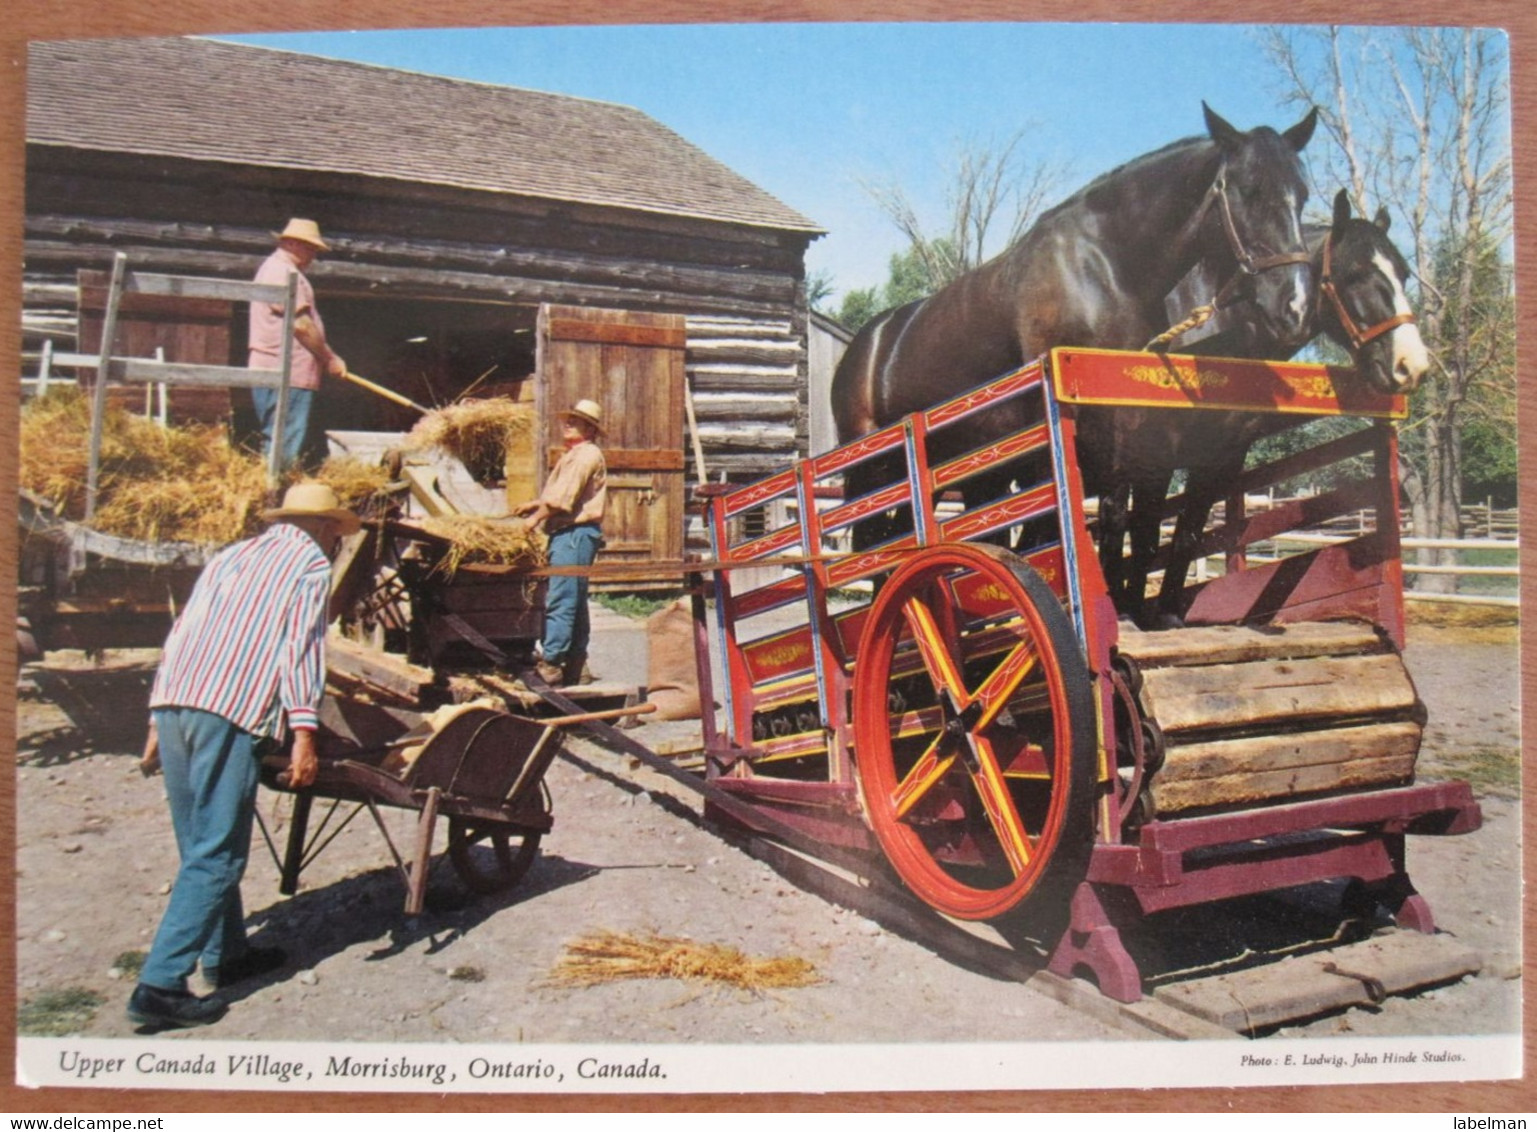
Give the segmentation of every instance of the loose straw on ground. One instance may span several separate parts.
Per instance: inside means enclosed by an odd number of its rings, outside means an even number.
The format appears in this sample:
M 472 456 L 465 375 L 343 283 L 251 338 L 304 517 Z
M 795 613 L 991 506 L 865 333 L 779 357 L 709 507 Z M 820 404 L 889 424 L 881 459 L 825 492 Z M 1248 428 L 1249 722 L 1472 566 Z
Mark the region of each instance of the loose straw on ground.
M 590 986 L 626 979 L 668 978 L 694 982 L 722 983 L 752 991 L 809 986 L 822 981 L 811 962 L 798 957 L 752 958 L 733 947 L 654 935 L 636 936 L 606 930 L 570 943 L 566 953 L 551 972 L 550 982 L 557 985 Z

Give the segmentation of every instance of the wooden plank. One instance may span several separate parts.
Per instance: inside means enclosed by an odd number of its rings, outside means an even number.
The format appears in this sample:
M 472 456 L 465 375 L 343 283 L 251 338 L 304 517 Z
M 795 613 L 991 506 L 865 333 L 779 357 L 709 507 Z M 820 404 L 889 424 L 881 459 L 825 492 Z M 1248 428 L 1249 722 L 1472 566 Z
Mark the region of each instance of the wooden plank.
M 1155 669 L 1146 672 L 1141 701 L 1166 734 L 1216 728 L 1297 723 L 1332 717 L 1358 718 L 1413 709 L 1417 698 L 1400 656 L 1390 655 L 1254 662 L 1194 667 Z
M 682 472 L 685 468 L 685 455 L 682 448 L 639 449 L 635 448 L 611 448 L 603 446 L 605 465 L 610 472 L 628 471 L 639 472 Z M 547 468 L 552 469 L 564 453 L 564 447 L 551 447 L 547 453 Z
M 1483 956 L 1448 935 L 1430 935 L 1409 931 L 1394 931 L 1357 943 L 1307 955 L 1294 956 L 1266 966 L 1163 986 L 1153 992 L 1156 999 L 1235 1032 L 1248 1032 L 1349 1007 L 1374 1005 L 1365 985 L 1356 978 L 1323 970 L 1328 965 L 1374 977 L 1389 995 L 1447 982 L 1478 972 L 1483 967 Z M 1314 1055 L 1331 1064 L 1336 1056 L 1353 1057 L 1323 1049 Z
M 1222 664 L 1263 659 L 1296 659 L 1319 656 L 1356 654 L 1379 651 L 1384 643 L 1371 625 L 1354 622 L 1312 622 L 1292 625 L 1262 627 L 1236 626 L 1193 627 L 1171 632 L 1143 632 L 1124 625 L 1119 628 L 1118 651 L 1135 659 L 1143 669 L 1172 665 Z
M 1256 773 L 1388 757 L 1415 756 L 1421 742 L 1421 727 L 1415 722 L 1402 721 L 1314 731 L 1255 736 L 1170 746 L 1156 780 L 1159 785 L 1245 773 Z
M 680 349 L 686 347 L 686 330 L 681 326 L 644 326 L 627 323 L 609 323 L 590 318 L 581 319 L 554 317 L 548 323 L 550 339 L 558 341 L 643 346 Z
M 436 469 L 430 467 L 406 465 L 401 471 L 402 478 L 408 483 L 412 497 L 432 516 L 451 516 L 459 513 L 456 507 L 438 491 L 438 474 Z
M 1299 797 L 1376 786 L 1404 786 L 1412 780 L 1415 763 L 1414 753 L 1399 753 L 1387 757 L 1358 759 L 1353 761 L 1314 766 L 1300 766 L 1251 773 L 1245 772 L 1219 777 L 1166 783 L 1160 775 L 1155 777 L 1150 790 L 1158 815 L 1164 817 L 1191 809 L 1290 801 Z
M 434 673 L 429 669 L 410 664 L 405 658 L 371 649 L 349 639 L 333 634 L 327 638 L 326 651 L 328 674 L 344 683 L 361 684 L 411 704 L 418 703 L 423 693 L 434 683 Z

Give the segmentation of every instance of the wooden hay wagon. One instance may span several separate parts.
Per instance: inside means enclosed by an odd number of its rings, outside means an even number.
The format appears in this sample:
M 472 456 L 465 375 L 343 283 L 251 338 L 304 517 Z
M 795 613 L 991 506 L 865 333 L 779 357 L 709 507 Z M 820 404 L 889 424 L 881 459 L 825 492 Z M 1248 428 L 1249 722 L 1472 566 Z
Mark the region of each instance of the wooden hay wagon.
M 723 723 L 704 720 L 709 783 L 746 804 L 715 815 L 772 832 L 789 828 L 828 848 L 881 855 L 924 904 L 951 917 L 1009 925 L 1044 945 L 1055 973 L 1091 972 L 1103 993 L 1123 1002 L 1141 997 L 1141 975 L 1120 934 L 1150 913 L 1330 879 L 1347 879 L 1353 906 L 1390 912 L 1401 926 L 1431 932 L 1435 922 L 1405 869 L 1405 835 L 1461 833 L 1479 827 L 1481 813 L 1466 784 L 1415 782 L 1424 713 L 1400 654 L 1404 630 L 1394 418 L 1404 415 L 1403 398 L 1341 393 L 1340 370 L 1314 365 L 1059 349 L 969 393 L 708 503 L 716 569 L 695 614 L 714 618 L 717 657 L 699 626 L 701 686 L 723 702 Z M 1079 410 L 1103 404 L 1136 404 L 1168 412 L 1253 411 L 1271 414 L 1291 453 L 1245 470 L 1201 548 L 1226 560 L 1220 575 L 1188 584 L 1183 595 L 1185 628 L 1139 633 L 1117 619 L 1097 556 L 1075 452 Z M 1375 517 L 1348 543 L 1290 553 L 1276 540 L 1286 532 L 1356 511 Z M 907 533 L 858 553 L 829 549 L 857 523 L 896 512 Z M 1333 485 L 1321 494 L 1259 511 L 1249 503 L 1299 473 L 1329 471 Z M 1005 495 L 977 502 L 956 498 L 972 479 L 1006 459 L 1021 470 Z M 901 469 L 858 498 L 837 498 L 847 470 L 875 460 Z M 978 416 L 1011 401 L 1025 427 L 978 444 Z M 1321 441 L 1294 427 L 1323 417 L 1350 423 Z

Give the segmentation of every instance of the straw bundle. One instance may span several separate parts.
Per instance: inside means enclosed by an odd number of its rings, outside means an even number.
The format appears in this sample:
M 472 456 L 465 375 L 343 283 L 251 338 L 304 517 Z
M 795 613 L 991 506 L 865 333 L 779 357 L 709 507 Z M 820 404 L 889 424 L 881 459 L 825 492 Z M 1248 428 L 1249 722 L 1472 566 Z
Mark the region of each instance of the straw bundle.
M 544 540 L 530 531 L 522 520 L 503 518 L 491 519 L 467 515 L 430 517 L 420 522 L 420 526 L 429 533 L 448 541 L 449 545 L 439 568 L 451 576 L 463 563 L 479 563 L 534 568 L 545 564 Z
M 458 458 L 477 481 L 484 484 L 500 481 L 504 476 L 509 452 L 528 450 L 535 427 L 535 411 L 531 404 L 497 398 L 459 402 L 432 411 L 423 417 L 406 437 L 405 446 L 410 452 L 438 448 Z
M 162 427 L 144 418 L 110 406 L 104 419 L 97 507 L 91 526 L 107 534 L 150 542 L 181 541 L 215 546 L 234 541 L 256 531 L 267 488 L 261 458 L 233 447 L 223 426 Z M 84 515 L 91 408 L 89 399 L 78 389 L 63 388 L 29 402 L 22 408 L 19 485 L 59 505 L 64 514 L 78 519 Z
M 686 981 L 724 983 L 751 991 L 812 985 L 821 981 L 810 961 L 796 957 L 763 959 L 750 958 L 735 948 L 718 944 L 698 944 L 687 940 L 653 935 L 642 937 L 606 931 L 569 943 L 568 952 L 551 972 L 550 981 L 556 985 L 589 986 L 630 978 L 672 978 Z

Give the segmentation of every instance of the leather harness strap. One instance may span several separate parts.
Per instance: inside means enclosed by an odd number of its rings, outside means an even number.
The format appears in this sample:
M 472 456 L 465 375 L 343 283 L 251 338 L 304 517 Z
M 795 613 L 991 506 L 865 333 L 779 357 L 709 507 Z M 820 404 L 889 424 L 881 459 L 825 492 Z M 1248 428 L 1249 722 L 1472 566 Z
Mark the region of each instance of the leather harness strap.
M 1363 331 L 1349 313 L 1339 295 L 1333 279 L 1331 257 L 1333 238 L 1332 233 L 1325 239 L 1321 277 L 1319 287 L 1319 303 L 1326 297 L 1332 305 L 1337 318 L 1351 344 L 1353 350 L 1358 350 L 1364 345 L 1399 326 L 1415 322 L 1415 315 L 1410 312 L 1396 314 L 1369 327 Z

